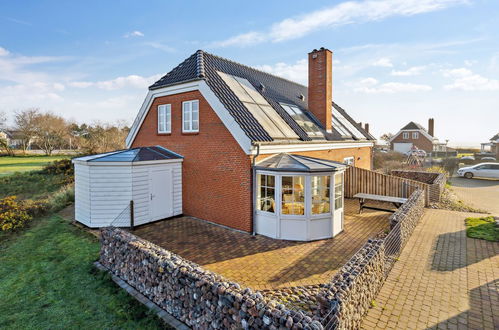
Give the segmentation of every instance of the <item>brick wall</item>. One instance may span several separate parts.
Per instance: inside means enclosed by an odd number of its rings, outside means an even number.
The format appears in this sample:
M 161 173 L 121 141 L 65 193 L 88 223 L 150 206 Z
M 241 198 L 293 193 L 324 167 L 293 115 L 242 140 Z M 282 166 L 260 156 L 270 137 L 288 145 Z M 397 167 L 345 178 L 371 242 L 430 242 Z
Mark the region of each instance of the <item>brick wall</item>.
M 183 212 L 188 215 L 249 232 L 252 224 L 251 201 L 251 161 L 225 126 L 198 90 L 184 93 L 156 98 L 153 103 L 131 147 L 160 145 L 184 156 L 182 177 L 183 183 Z M 199 105 L 200 129 L 198 134 L 182 134 L 182 101 L 199 99 Z M 161 104 L 171 104 L 172 124 L 172 134 L 157 134 L 157 106 Z
M 427 137 L 420 133 L 418 139 L 413 139 L 412 136 L 413 131 L 409 131 L 409 139 L 403 139 L 403 135 L 402 131 L 392 142 L 391 140 L 391 148 L 393 151 L 394 147 L 394 143 L 413 143 L 413 145 L 427 152 L 432 152 L 433 150 L 433 146 L 432 141 L 430 141 Z
M 357 148 L 336 149 L 315 151 L 294 152 L 293 154 L 295 154 L 312 157 L 326 159 L 334 161 L 343 162 L 344 158 L 351 157 L 353 156 L 355 159 L 355 166 L 358 167 L 371 170 L 372 168 L 372 147 L 359 147 Z M 262 160 L 271 156 L 273 156 L 269 154 L 261 155 L 257 158 L 258 161 Z

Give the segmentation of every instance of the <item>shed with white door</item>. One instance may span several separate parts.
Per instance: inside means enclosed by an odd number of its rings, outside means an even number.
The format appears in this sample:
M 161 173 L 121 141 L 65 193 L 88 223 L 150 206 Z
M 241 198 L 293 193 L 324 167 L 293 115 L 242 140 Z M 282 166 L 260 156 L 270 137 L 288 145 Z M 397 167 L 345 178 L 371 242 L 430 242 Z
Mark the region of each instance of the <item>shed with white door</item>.
M 110 226 L 123 227 L 130 227 L 133 213 L 133 225 L 139 225 L 182 214 L 182 156 L 160 146 L 134 148 L 72 159 L 75 169 L 75 219 L 89 227 L 93 228 Z

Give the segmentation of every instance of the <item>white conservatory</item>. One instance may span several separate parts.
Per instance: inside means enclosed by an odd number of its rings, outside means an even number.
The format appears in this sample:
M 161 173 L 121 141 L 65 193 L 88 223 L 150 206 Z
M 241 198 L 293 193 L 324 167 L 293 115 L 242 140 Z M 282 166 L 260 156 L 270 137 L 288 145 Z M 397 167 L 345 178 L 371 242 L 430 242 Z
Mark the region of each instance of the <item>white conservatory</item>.
M 254 223 L 256 233 L 278 239 L 305 241 L 332 238 L 343 230 L 344 207 L 344 171 L 347 165 L 337 162 L 297 155 L 283 153 L 268 158 L 256 164 L 254 168 L 256 177 L 255 184 L 255 202 L 256 206 Z

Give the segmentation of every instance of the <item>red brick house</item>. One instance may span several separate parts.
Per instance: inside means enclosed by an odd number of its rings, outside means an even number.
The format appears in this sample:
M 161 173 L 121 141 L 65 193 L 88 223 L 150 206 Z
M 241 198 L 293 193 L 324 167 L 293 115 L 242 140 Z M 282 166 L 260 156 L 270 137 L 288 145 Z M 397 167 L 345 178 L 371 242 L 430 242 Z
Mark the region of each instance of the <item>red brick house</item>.
M 331 237 L 342 231 L 343 207 L 343 171 L 346 163 L 371 170 L 374 138 L 332 100 L 332 51 L 322 48 L 309 53 L 309 88 L 293 82 L 199 50 L 151 86 L 126 140 L 127 148 L 159 145 L 182 156 L 182 194 L 184 214 L 247 232 L 254 232 L 276 238 L 306 240 Z
M 447 147 L 447 143 L 441 143 L 434 135 L 434 119 L 430 118 L 428 121 L 428 131 L 421 125 L 412 121 L 406 125 L 390 139 L 390 148 L 395 151 L 404 153 L 414 148 L 426 151 L 427 153 L 436 152 L 445 152 Z
M 499 133 L 498 133 L 492 137 L 489 141 L 490 142 L 482 143 L 481 146 L 481 153 L 489 152 L 491 154 L 497 159 L 499 159 Z

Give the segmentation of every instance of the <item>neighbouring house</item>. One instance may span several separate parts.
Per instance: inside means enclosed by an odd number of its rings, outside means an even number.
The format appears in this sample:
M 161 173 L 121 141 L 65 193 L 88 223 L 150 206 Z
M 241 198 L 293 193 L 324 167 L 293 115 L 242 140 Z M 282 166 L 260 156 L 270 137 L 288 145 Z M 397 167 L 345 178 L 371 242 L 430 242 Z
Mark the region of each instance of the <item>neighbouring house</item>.
M 493 156 L 497 159 L 499 159 L 499 133 L 498 133 L 492 137 L 489 141 L 485 143 L 481 143 L 481 154 L 489 154 Z
M 0 132 L 0 138 L 7 140 L 7 144 L 12 148 L 19 148 L 22 144 L 22 135 L 19 131 L 11 130 L 3 130 L 1 131 Z
M 433 152 L 438 153 L 451 151 L 455 151 L 448 147 L 446 142 L 439 142 L 438 138 L 435 137 L 434 132 L 434 119 L 430 118 L 428 121 L 428 131 L 421 125 L 411 121 L 396 133 L 389 141 L 391 150 L 396 151 L 401 153 L 405 153 L 415 148 L 426 151 L 428 154 Z
M 183 214 L 246 232 L 252 232 L 279 239 L 308 240 L 333 237 L 343 229 L 343 173 L 347 165 L 371 169 L 374 138 L 342 108 L 333 102 L 332 51 L 322 48 L 308 53 L 308 87 L 200 50 L 196 52 L 151 86 L 126 139 L 127 148 L 160 146 L 182 157 L 181 193 Z M 150 193 L 149 204 L 167 205 Z M 155 176 L 150 174 L 145 180 L 154 182 Z

